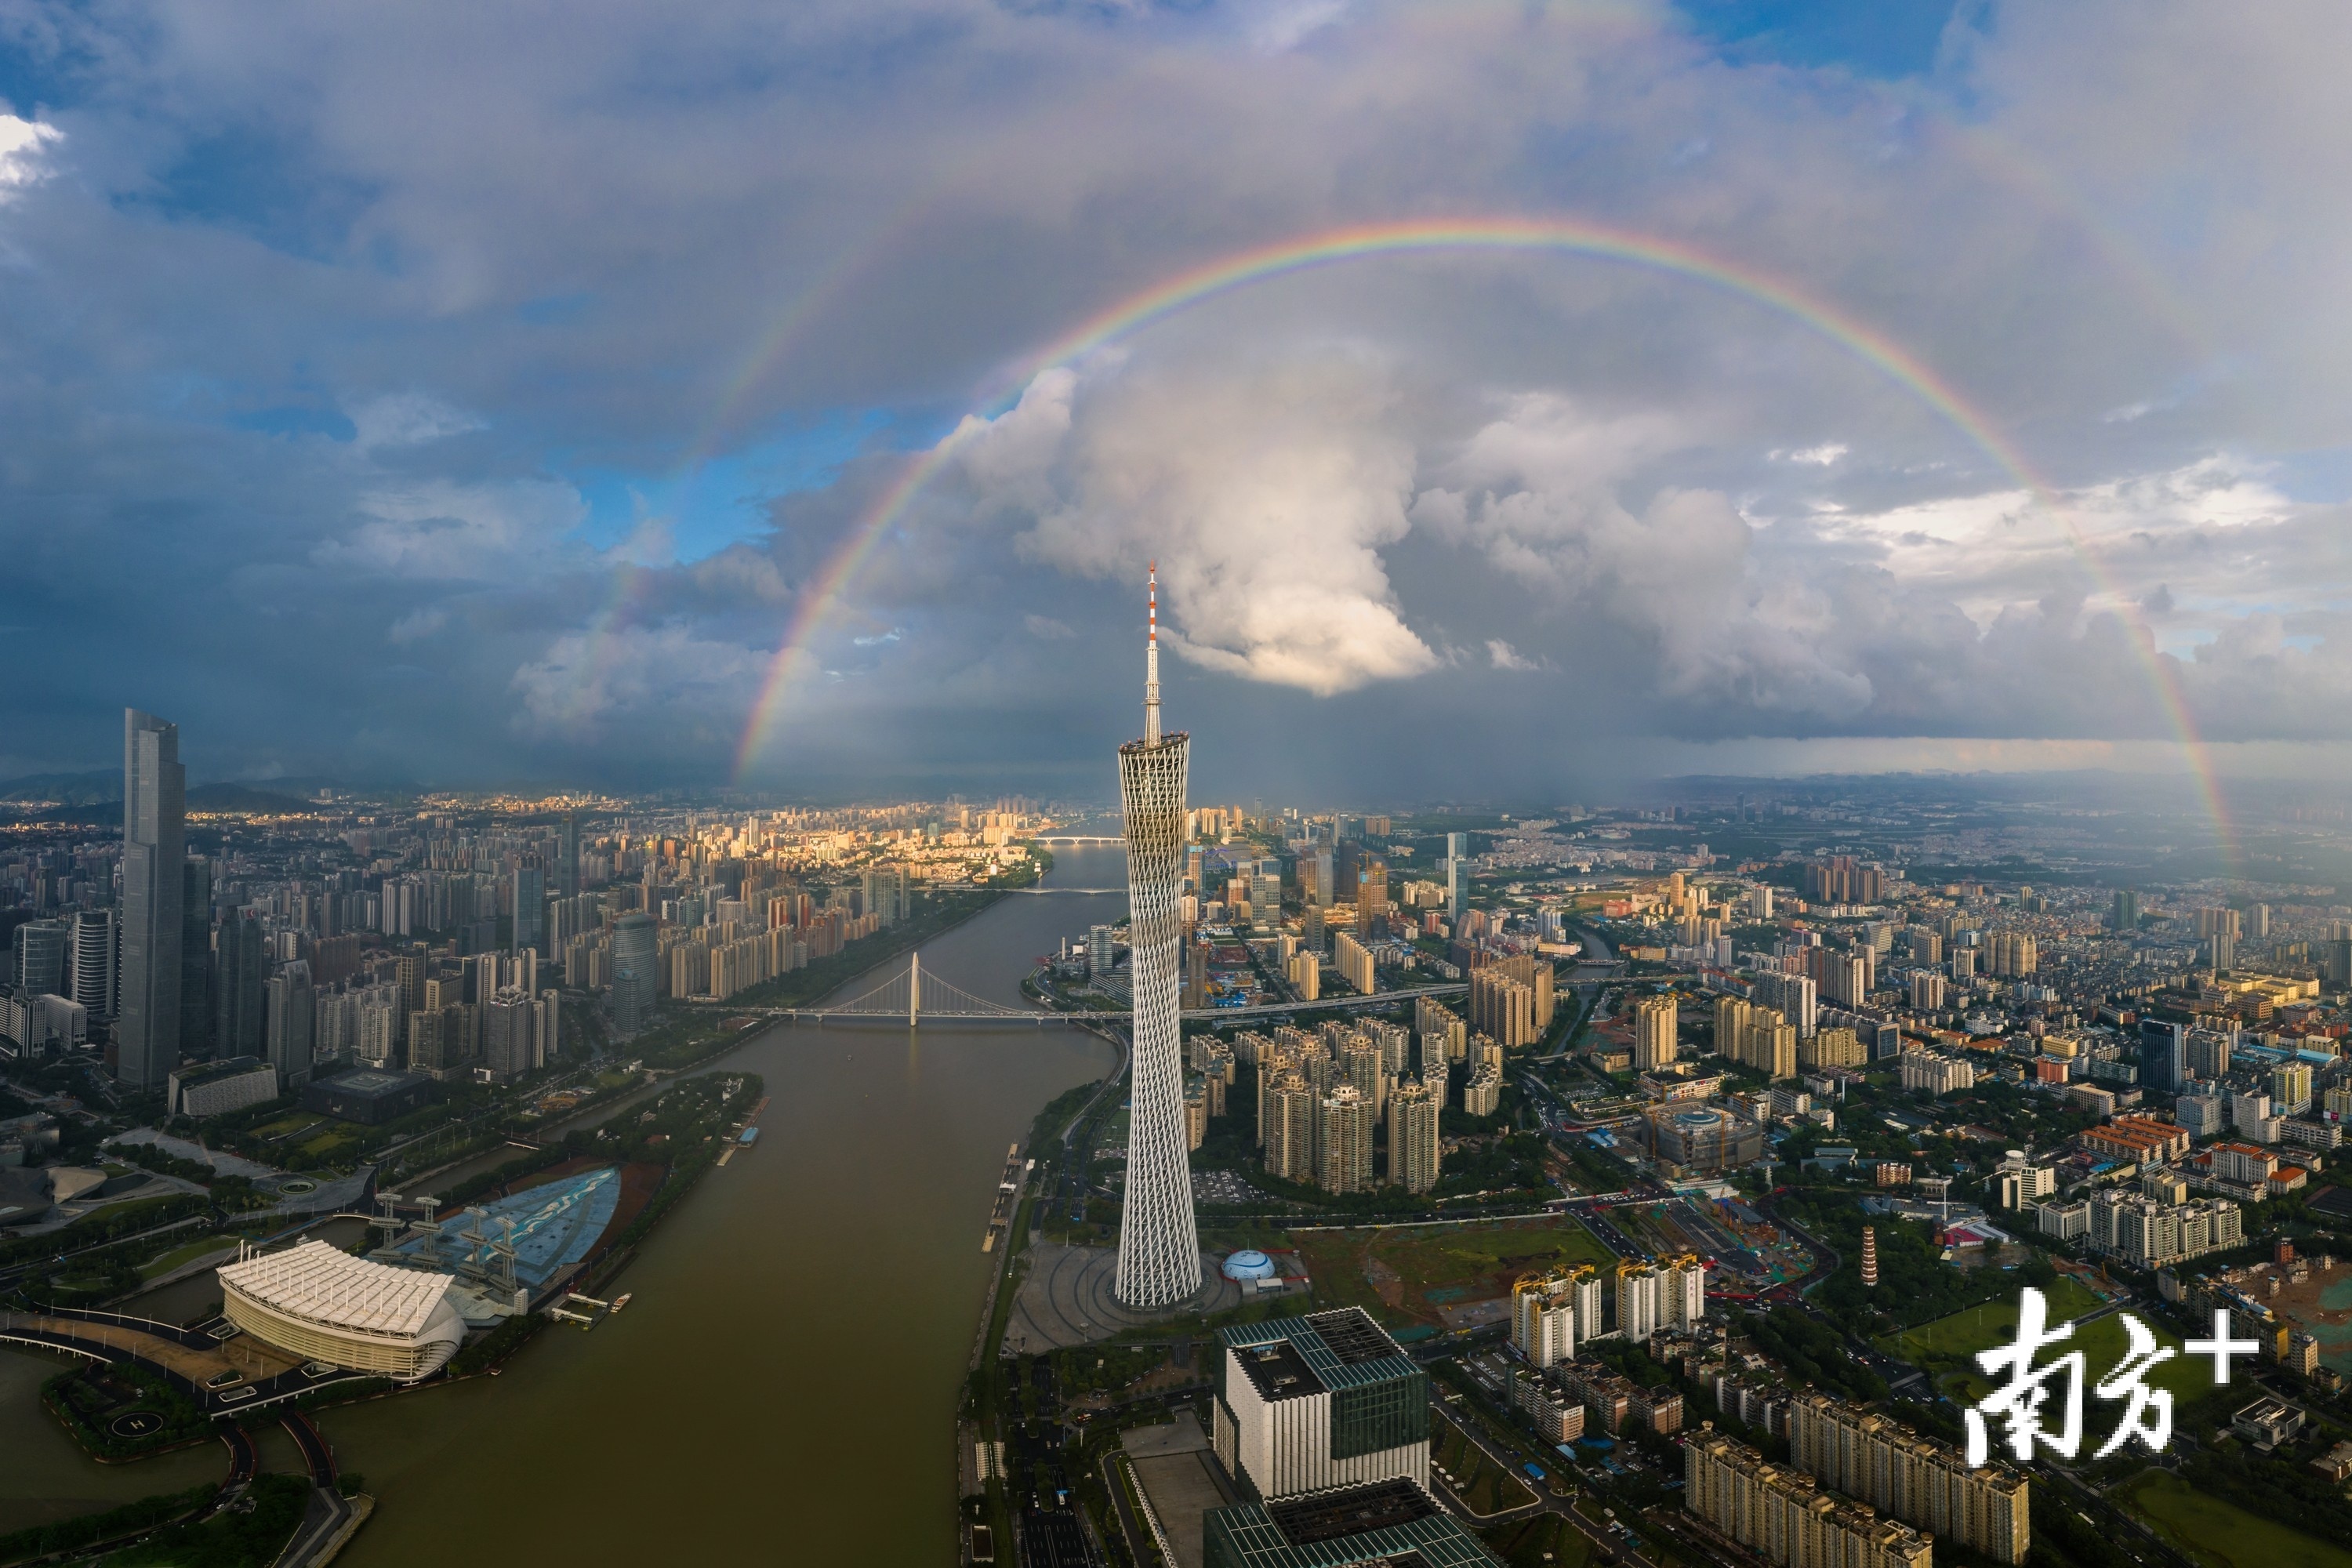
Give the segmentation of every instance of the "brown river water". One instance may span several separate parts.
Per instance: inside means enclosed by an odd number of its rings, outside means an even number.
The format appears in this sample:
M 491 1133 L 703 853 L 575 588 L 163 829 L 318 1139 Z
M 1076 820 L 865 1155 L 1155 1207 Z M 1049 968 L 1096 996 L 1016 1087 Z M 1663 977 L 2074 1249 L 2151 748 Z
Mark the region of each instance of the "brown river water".
M 1077 1029 L 940 1024 L 921 1026 L 778 1025 L 701 1071 L 744 1068 L 762 1074 L 772 1099 L 756 1147 L 716 1171 L 656 1230 L 614 1288 L 634 1293 L 629 1309 L 586 1333 L 561 1327 L 542 1334 L 496 1379 L 478 1378 L 321 1414 L 321 1430 L 383 1506 L 339 1562 L 355 1567 L 493 1561 L 616 1563 L 729 1562 L 933 1563 L 955 1560 L 953 1423 L 992 1258 L 980 1249 L 1003 1157 L 1047 1100 L 1108 1069 L 1112 1047 Z M 191 1484 L 225 1473 L 224 1450 L 215 1445 L 122 1468 L 89 1462 L 36 1404 L 52 1362 L 0 1352 L 0 1529 Z M 1059 940 L 1123 911 L 1124 895 L 1014 895 L 923 948 L 924 971 L 996 1001 L 1017 1002 L 1019 977 Z M 1117 847 L 1060 847 L 1047 887 L 1122 886 L 1125 859 Z M 152 1310 L 199 1310 L 218 1293 L 207 1277 L 158 1293 Z M 268 1468 L 298 1471 L 290 1443 L 263 1447 Z M 905 965 L 905 959 L 845 989 L 855 995 Z

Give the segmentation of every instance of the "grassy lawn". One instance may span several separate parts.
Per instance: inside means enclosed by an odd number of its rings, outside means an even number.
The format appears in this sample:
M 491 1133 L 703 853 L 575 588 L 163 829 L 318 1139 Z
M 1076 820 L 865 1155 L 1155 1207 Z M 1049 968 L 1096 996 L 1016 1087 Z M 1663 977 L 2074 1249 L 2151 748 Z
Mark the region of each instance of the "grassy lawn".
M 254 1135 L 263 1139 L 272 1140 L 317 1126 L 325 1119 L 310 1112 L 298 1111 L 253 1130 Z
M 1962 1405 L 1973 1405 L 1990 1394 L 1994 1384 L 1973 1362 L 1975 1352 L 2013 1342 L 2018 1315 L 2014 1300 L 1983 1304 L 1881 1341 L 1883 1349 L 1927 1369 L 1938 1388 Z M 2119 1405 L 2105 1419 L 2089 1386 L 2122 1363 L 2129 1339 L 2121 1314 L 2111 1314 L 2078 1327 L 2072 1338 L 2042 1353 L 2041 1365 L 2078 1348 L 2085 1356 L 2085 1428 L 2097 1442 L 2104 1442 Z M 2219 1418 L 2231 1391 L 2213 1388 L 2210 1361 L 2176 1355 L 2149 1374 L 2149 1385 L 2169 1391 L 2175 1398 L 2175 1426 L 2185 1427 Z M 2053 1326 L 2102 1305 L 2095 1294 L 2072 1279 L 2062 1278 L 2046 1292 Z M 2149 1323 L 2159 1343 L 2179 1352 L 2180 1339 L 2159 1324 Z
M 209 1253 L 233 1248 L 234 1242 L 225 1243 L 220 1237 L 208 1237 L 173 1248 L 152 1259 L 141 1267 L 142 1279 L 152 1279 L 172 1269 Z
M 1534 1492 L 1518 1478 L 1491 1459 L 1452 1422 L 1433 1412 L 1433 1460 L 1452 1478 L 1448 1484 L 1475 1514 L 1488 1515 L 1519 1507 L 1536 1500 Z
M 1334 1305 L 1360 1305 L 1393 1329 L 1419 1323 L 1443 1327 L 1440 1308 L 1507 1295 L 1512 1283 L 1524 1275 L 1564 1264 L 1587 1263 L 1606 1268 L 1615 1258 L 1580 1221 L 1563 1218 L 1507 1221 L 1485 1225 L 1293 1232 L 1293 1239 L 1307 1261 L 1319 1300 Z
M 1961 1361 L 1980 1351 L 2012 1340 L 2018 1314 L 2014 1300 L 1982 1304 L 1892 1336 L 1886 1347 L 1892 1354 L 1924 1364 L 1936 1361 Z M 2071 1278 L 2061 1277 L 2044 1294 L 2048 1298 L 2051 1321 L 2058 1324 L 2096 1310 L 2102 1303 L 2096 1294 Z
M 1513 1568 L 1578 1568 L 1592 1560 L 1593 1551 L 1589 1539 L 1564 1517 L 1548 1513 L 1501 1526 L 1487 1536 L 1488 1546 Z
M 308 1139 L 299 1145 L 301 1152 L 313 1158 L 327 1159 L 344 1149 L 355 1147 L 359 1140 L 354 1132 L 339 1127 Z
M 2125 1493 L 2131 1507 L 2177 1545 L 2210 1568 L 2352 1568 L 2352 1551 L 2299 1532 L 2240 1508 L 2162 1472 L 2151 1471 L 2131 1484 Z

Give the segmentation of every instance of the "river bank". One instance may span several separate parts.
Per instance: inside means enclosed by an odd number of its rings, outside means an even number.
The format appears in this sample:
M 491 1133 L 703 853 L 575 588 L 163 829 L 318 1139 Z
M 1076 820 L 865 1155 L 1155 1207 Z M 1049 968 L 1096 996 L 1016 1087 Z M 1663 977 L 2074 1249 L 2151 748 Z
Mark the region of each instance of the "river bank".
M 546 1333 L 501 1376 L 325 1415 L 322 1426 L 385 1506 L 343 1560 L 362 1567 L 502 1551 L 566 1552 L 591 1560 L 688 1560 L 778 1552 L 879 1563 L 952 1561 L 955 1504 L 931 1458 L 953 1423 L 995 1252 L 981 1251 L 1006 1150 L 1058 1092 L 1102 1077 L 1116 1057 L 1110 1046 L 1075 1028 L 774 1025 L 695 1069 L 760 1071 L 773 1097 L 758 1145 L 718 1170 L 647 1238 L 624 1276 L 633 1305 L 590 1333 Z M 1112 912 L 1121 898 L 1007 899 L 922 946 L 924 971 L 1009 1004 L 1034 958 Z M 1085 887 L 1124 881 L 1118 860 L 1065 851 L 1054 876 Z M 895 974 L 903 958 L 843 984 L 862 991 Z
M 776 1026 L 756 1030 L 691 1069 L 761 1071 L 772 1097 L 759 1145 L 716 1170 L 637 1247 L 620 1281 L 633 1305 L 590 1332 L 545 1332 L 495 1379 L 478 1378 L 322 1413 L 320 1423 L 347 1469 L 362 1472 L 383 1507 L 341 1560 L 360 1564 L 553 1550 L 593 1560 L 719 1556 L 829 1543 L 859 1561 L 936 1561 L 954 1549 L 954 1501 L 922 1455 L 951 1430 L 992 1255 L 980 1250 L 1005 1150 L 1057 1092 L 1102 1077 L 1115 1057 L 1109 1046 L 1073 1027 Z M 0 1521 L 37 1522 L 217 1477 L 219 1458 L 202 1448 L 118 1469 L 93 1486 L 90 1464 L 26 1397 L 0 1411 Z M 922 944 L 923 968 L 977 994 L 1017 1004 L 1019 977 L 1060 939 L 1116 914 L 1118 896 L 998 899 Z M 1053 879 L 1092 887 L 1124 881 L 1118 857 L 1066 851 Z M 881 983 L 906 963 L 903 953 L 842 981 L 835 993 Z M 47 1362 L 0 1354 L 0 1368 L 37 1388 Z M 264 1468 L 297 1469 L 298 1457 L 264 1439 Z M 623 1113 L 635 1100 L 597 1108 L 595 1121 Z M 436 1187 L 474 1174 L 445 1171 Z

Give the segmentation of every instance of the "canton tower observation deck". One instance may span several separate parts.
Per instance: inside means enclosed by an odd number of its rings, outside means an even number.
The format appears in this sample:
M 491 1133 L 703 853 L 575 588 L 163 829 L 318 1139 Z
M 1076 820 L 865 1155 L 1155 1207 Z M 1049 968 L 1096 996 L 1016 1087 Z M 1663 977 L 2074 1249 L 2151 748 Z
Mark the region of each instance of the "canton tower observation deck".
M 1132 1035 L 1129 1154 L 1114 1293 L 1122 1305 L 1145 1310 L 1170 1308 L 1197 1294 L 1202 1280 L 1184 1128 L 1180 1007 L 1182 934 L 1179 892 L 1184 866 L 1189 735 L 1161 732 L 1157 639 L 1155 562 L 1151 569 L 1144 737 L 1119 747 L 1118 760 L 1128 863 L 1131 942 Z

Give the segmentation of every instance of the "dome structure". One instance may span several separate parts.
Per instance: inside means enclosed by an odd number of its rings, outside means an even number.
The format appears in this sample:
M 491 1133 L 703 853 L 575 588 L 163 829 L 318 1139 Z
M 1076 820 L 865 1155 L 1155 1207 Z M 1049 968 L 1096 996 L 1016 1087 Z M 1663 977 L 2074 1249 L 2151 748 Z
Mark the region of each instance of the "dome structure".
M 1254 1249 L 1242 1249 L 1230 1254 L 1221 1266 L 1221 1271 L 1226 1279 L 1238 1282 L 1269 1279 L 1275 1278 L 1278 1271 L 1273 1260 L 1261 1251 Z

